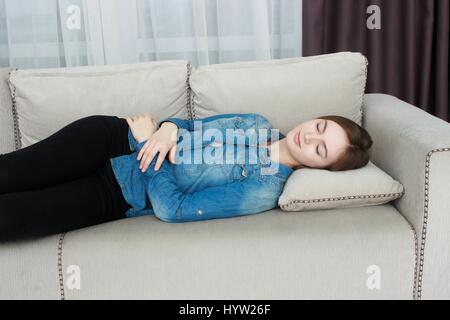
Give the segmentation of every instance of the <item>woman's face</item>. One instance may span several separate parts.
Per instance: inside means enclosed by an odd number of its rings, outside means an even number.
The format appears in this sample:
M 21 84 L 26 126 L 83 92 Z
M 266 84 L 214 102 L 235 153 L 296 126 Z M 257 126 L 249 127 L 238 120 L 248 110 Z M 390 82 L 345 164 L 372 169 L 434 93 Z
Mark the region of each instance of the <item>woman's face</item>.
M 312 168 L 324 168 L 338 160 L 340 156 L 345 150 L 349 143 L 347 135 L 343 128 L 333 121 L 324 119 L 314 119 L 306 122 L 302 123 L 290 131 L 286 136 L 288 148 L 292 156 L 300 165 L 300 167 L 306 166 Z

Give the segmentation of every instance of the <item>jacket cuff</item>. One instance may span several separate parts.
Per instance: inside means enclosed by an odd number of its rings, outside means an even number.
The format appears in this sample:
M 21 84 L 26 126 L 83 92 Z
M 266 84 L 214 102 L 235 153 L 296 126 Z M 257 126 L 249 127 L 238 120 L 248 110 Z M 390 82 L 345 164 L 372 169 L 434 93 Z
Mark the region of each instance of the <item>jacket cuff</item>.
M 191 121 L 178 118 L 167 118 L 159 122 L 159 127 L 165 122 L 171 122 L 177 125 L 178 129 L 182 129 L 181 128 L 185 129 L 189 131 L 192 131 L 190 127 L 191 125 L 190 126 Z
M 134 137 L 132 133 L 130 127 L 128 130 L 128 136 L 129 146 L 131 151 L 136 151 L 137 146 L 137 142 Z

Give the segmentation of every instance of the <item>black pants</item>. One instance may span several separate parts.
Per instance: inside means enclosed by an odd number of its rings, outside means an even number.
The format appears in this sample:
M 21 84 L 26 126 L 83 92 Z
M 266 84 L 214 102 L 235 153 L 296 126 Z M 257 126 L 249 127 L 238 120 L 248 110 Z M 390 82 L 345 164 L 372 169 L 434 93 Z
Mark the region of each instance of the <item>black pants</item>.
M 0 155 L 0 241 L 4 241 L 38 237 L 72 230 L 123 218 L 130 206 L 125 200 L 112 170 L 109 159 L 114 157 L 131 153 L 128 142 L 128 125 L 125 119 L 114 116 L 95 115 L 76 120 L 40 142 L 10 153 Z

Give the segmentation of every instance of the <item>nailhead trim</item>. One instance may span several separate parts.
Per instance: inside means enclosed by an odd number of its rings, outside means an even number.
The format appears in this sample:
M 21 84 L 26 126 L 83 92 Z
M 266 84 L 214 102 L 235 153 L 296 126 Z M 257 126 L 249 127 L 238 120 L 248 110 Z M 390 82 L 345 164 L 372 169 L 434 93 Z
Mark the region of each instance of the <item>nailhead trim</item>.
M 16 87 L 10 82 L 12 88 L 11 93 L 12 102 L 12 106 L 13 124 L 14 132 L 15 150 L 18 150 L 22 148 L 21 138 L 21 134 L 19 126 L 18 114 L 17 112 L 16 91 Z M 12 71 L 9 72 L 9 77 L 11 77 L 11 75 Z M 15 69 L 16 72 L 19 69 Z
M 364 104 L 365 94 L 368 78 L 368 67 L 369 63 L 367 58 L 365 55 L 361 54 L 361 55 L 364 59 L 364 64 L 363 69 L 364 75 L 363 88 L 362 93 L 360 110 L 361 118 L 361 126 L 364 127 L 364 115 L 363 108 Z
M 194 96 L 195 94 L 192 90 L 191 86 L 190 85 L 190 77 L 192 73 L 192 67 L 191 62 L 189 62 L 188 67 L 188 76 L 187 80 L 188 90 L 188 102 L 187 107 L 189 114 L 189 118 L 190 120 L 194 120 L 197 119 L 196 113 L 195 110 Z
M 195 107 L 195 103 L 194 98 L 195 94 L 191 89 L 191 105 L 192 115 L 192 119 L 197 119 L 197 116 L 195 110 L 196 110 Z
M 417 285 L 417 281 L 418 261 L 418 257 L 419 253 L 418 244 L 418 240 L 417 233 L 413 225 L 405 218 L 406 221 L 410 227 L 412 231 L 414 236 L 415 250 L 415 256 L 414 269 L 413 288 L 413 300 L 416 300 L 417 298 L 417 294 L 416 289 Z
M 280 207 L 285 210 L 297 203 L 316 203 L 330 201 L 341 201 L 345 200 L 362 199 L 378 198 L 391 197 L 399 197 L 404 194 L 404 190 L 403 192 L 397 193 L 378 194 L 368 195 L 343 196 L 341 197 L 333 197 L 316 199 L 300 200 L 292 200 L 288 203 L 286 204 L 282 204 Z
M 59 238 L 58 249 L 58 272 L 59 280 L 60 294 L 60 298 L 61 300 L 65 300 L 64 284 L 63 269 L 62 259 L 63 243 L 66 233 L 61 233 Z
M 420 257 L 418 270 L 417 289 L 417 300 L 421 300 L 422 288 L 423 273 L 424 261 L 424 254 L 426 238 L 427 228 L 428 215 L 429 195 L 429 185 L 430 165 L 431 157 L 434 153 L 439 152 L 446 152 L 450 151 L 450 148 L 438 148 L 440 149 L 435 149 L 431 151 L 427 154 L 425 166 L 425 179 L 424 202 L 424 210 L 423 223 L 421 235 L 420 252 Z
M 190 78 L 192 70 L 192 66 L 190 61 L 188 61 L 187 68 L 186 90 L 187 98 L 186 103 L 186 107 L 188 114 L 189 119 L 194 119 L 193 116 L 194 113 L 192 109 L 191 99 L 191 95 L 192 91 L 190 85 Z

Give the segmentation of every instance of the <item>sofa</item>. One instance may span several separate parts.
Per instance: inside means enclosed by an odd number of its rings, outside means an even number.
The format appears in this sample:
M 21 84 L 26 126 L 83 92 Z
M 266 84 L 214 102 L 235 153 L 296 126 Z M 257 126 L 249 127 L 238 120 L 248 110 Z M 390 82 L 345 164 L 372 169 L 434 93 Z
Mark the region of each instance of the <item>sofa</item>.
M 232 63 L 196 69 L 187 61 L 172 61 L 138 64 L 131 66 L 111 66 L 29 70 L 0 69 L 0 155 L 37 142 L 66 123 L 83 115 L 97 113 L 123 115 L 140 112 L 151 105 L 151 113 L 158 117 L 178 116 L 193 119 L 217 113 L 261 111 L 279 128 L 287 128 L 294 123 L 280 105 L 290 105 L 286 97 L 293 92 L 276 86 L 287 73 L 281 64 L 303 62 L 308 82 L 298 79 L 304 91 L 296 97 L 319 102 L 312 112 L 328 106 L 343 108 L 351 104 L 358 108 L 343 112 L 362 124 L 370 133 L 375 143 L 371 151 L 371 161 L 403 185 L 406 191 L 401 198 L 381 205 L 285 213 L 279 208 L 254 215 L 178 224 L 165 223 L 152 216 L 130 218 L 36 239 L 0 243 L 0 299 L 338 299 L 450 299 L 450 124 L 390 95 L 364 93 L 368 62 L 348 53 L 336 56 L 287 59 L 281 61 Z M 357 59 L 357 77 L 347 79 L 349 73 L 333 69 L 337 62 L 347 71 L 346 60 Z M 260 86 L 271 86 L 272 94 L 265 96 L 267 90 L 253 91 L 256 83 Z M 325 83 L 330 77 L 335 80 L 314 91 L 314 81 Z M 144 100 L 139 101 L 119 92 L 133 92 Z M 245 75 L 246 70 L 254 73 L 251 85 Z M 74 88 L 83 88 L 83 94 L 72 95 Z M 279 102 L 277 110 L 264 105 L 268 99 L 268 105 Z M 328 58 L 338 59 L 322 69 Z M 357 78 L 356 92 L 345 91 L 353 86 Z M 156 67 L 151 73 L 136 71 Z M 115 69 L 124 71 L 119 80 Z M 135 84 L 152 83 L 145 88 Z M 239 78 L 233 78 L 238 67 Z M 125 102 L 130 108 L 120 109 Z

